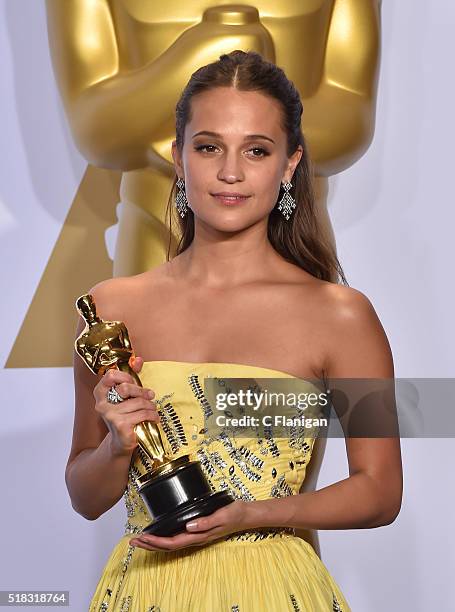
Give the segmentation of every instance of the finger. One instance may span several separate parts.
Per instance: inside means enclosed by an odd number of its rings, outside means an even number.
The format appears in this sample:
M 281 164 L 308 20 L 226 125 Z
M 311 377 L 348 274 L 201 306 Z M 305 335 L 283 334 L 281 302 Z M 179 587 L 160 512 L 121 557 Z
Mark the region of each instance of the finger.
M 161 549 L 152 546 L 141 541 L 136 539 L 137 540 L 130 540 L 129 544 L 137 548 L 141 548 L 145 550 L 152 551 L 160 551 Z
M 149 400 L 153 399 L 155 395 L 154 391 L 150 388 L 138 386 L 136 383 L 123 382 L 116 385 L 115 384 L 117 391 L 123 399 L 138 397 L 142 397 Z
M 126 372 L 123 372 L 114 368 L 109 368 L 102 377 L 100 383 L 107 389 L 118 384 L 125 382 L 129 383 L 133 383 L 134 381 L 131 375 Z
M 151 414 L 157 413 L 156 403 L 154 401 L 146 399 L 142 397 L 135 398 L 129 398 L 115 405 L 115 414 L 128 414 L 139 411 L 145 411 Z
M 205 517 L 201 517 L 197 519 L 192 520 L 186 523 L 186 529 L 192 533 L 206 531 L 222 526 L 224 522 L 222 514 L 221 516 L 216 511 L 209 516 Z
M 129 364 L 132 369 L 137 373 L 141 371 L 144 361 L 143 357 L 133 356 L 130 359 Z
M 160 415 L 156 411 L 144 410 L 139 410 L 131 413 L 125 416 L 125 418 L 129 424 L 129 425 L 134 427 L 139 424 L 145 421 L 157 422 L 161 422 Z
M 180 533 L 170 537 L 161 536 L 157 536 L 149 534 L 141 534 L 138 539 L 142 543 L 157 547 L 164 550 L 173 550 L 179 548 L 205 543 L 207 539 L 207 534 L 196 534 Z
M 120 371 L 114 368 L 105 371 L 107 372 L 102 376 L 100 380 L 96 385 L 93 390 L 93 395 L 97 401 L 101 401 L 107 398 L 107 394 L 109 389 L 117 385 L 125 382 L 130 383 L 134 382 L 132 378 L 128 373 Z

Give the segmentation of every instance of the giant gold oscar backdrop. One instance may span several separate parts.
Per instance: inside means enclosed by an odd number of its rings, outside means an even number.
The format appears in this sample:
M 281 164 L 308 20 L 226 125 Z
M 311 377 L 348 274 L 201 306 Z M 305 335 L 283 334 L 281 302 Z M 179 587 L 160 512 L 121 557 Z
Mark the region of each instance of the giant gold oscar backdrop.
M 146 2 L 139 0 L 46 0 L 49 45 L 57 84 L 76 146 L 89 163 L 5 366 L 32 367 L 71 366 L 71 348 L 77 321 L 73 306 L 75 298 L 97 282 L 111 276 L 135 274 L 164 262 L 168 235 L 163 215 L 174 177 L 170 150 L 174 132 L 174 108 L 182 89 L 194 70 L 234 49 L 255 50 L 284 68 L 299 90 L 304 104 L 303 129 L 315 167 L 317 210 L 328 240 L 335 244 L 326 206 L 328 177 L 351 166 L 363 155 L 373 138 L 380 50 L 380 0 L 265 0 L 232 4 L 224 2 L 169 0 L 165 2 Z M 122 208 L 114 259 L 110 259 L 106 247 L 105 231 L 117 223 L 116 208 L 120 200 Z M 59 317 L 50 319 L 47 315 L 49 303 L 58 304 Z M 37 341 L 43 349 L 38 352 L 30 349 Z

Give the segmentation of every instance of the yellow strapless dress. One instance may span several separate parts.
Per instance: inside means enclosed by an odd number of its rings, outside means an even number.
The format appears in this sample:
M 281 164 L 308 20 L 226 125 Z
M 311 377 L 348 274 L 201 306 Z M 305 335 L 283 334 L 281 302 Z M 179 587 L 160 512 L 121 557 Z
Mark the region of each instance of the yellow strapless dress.
M 174 551 L 150 551 L 130 546 L 129 541 L 152 521 L 136 489 L 135 478 L 147 471 L 147 460 L 137 448 L 131 460 L 129 477 L 124 496 L 127 513 L 125 532 L 113 550 L 105 566 L 90 604 L 89 612 L 351 612 L 339 587 L 310 544 L 296 535 L 292 528 L 271 528 L 233 533 L 201 547 L 190 547 Z M 161 418 L 159 425 L 168 455 L 173 458 L 187 454 L 200 461 L 214 491 L 228 489 L 234 497 L 250 501 L 282 497 L 298 494 L 312 453 L 315 437 L 290 436 L 286 438 L 267 439 L 230 437 L 226 435 L 206 436 L 204 430 L 204 416 L 211 407 L 204 393 L 204 377 L 215 377 L 222 386 L 224 378 L 296 378 L 288 373 L 250 365 L 226 363 L 198 363 L 171 361 L 149 361 L 144 363 L 140 376 L 142 383 L 155 391 L 155 399 Z

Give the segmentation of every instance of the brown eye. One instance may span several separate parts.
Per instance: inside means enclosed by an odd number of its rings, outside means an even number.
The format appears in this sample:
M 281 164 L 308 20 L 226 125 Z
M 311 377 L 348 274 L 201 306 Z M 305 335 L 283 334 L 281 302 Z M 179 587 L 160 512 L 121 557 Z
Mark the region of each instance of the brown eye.
M 253 157 L 264 157 L 270 154 L 264 149 L 260 147 L 255 147 L 251 149 L 250 150 L 250 151 L 257 152 L 259 152 L 259 156 L 258 154 L 254 154 Z
M 215 145 L 198 145 L 200 146 L 196 146 L 195 149 L 197 151 L 210 152 L 208 153 L 212 152 L 212 150 L 208 151 L 202 151 L 205 149 L 214 149 L 216 148 Z

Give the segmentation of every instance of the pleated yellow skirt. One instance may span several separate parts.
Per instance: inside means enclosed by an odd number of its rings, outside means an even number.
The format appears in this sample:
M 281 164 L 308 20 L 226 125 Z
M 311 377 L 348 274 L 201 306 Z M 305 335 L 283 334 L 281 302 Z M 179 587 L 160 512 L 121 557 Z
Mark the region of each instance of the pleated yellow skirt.
M 190 547 L 174 551 L 150 551 L 130 546 L 131 535 L 124 536 L 114 549 L 105 567 L 90 604 L 90 612 L 318 612 L 351 611 L 336 583 L 309 543 L 298 537 L 288 534 L 281 534 L 277 537 L 270 537 L 254 541 L 250 540 L 216 541 L 201 547 Z

